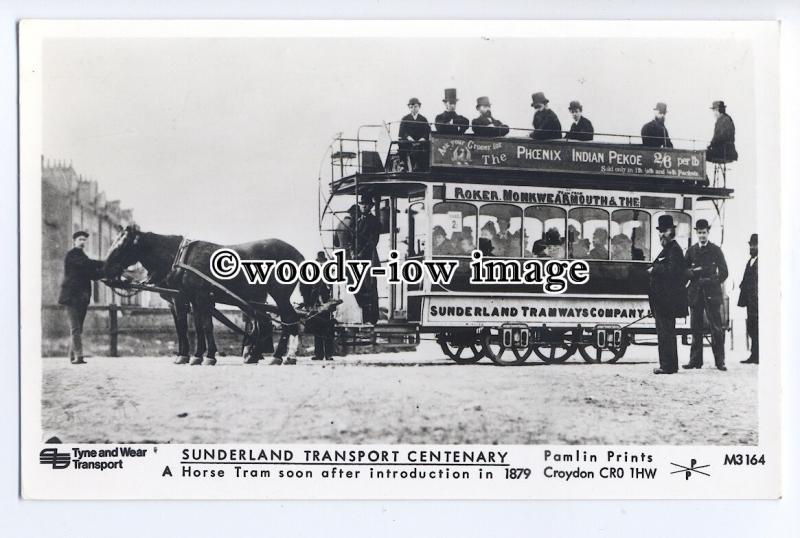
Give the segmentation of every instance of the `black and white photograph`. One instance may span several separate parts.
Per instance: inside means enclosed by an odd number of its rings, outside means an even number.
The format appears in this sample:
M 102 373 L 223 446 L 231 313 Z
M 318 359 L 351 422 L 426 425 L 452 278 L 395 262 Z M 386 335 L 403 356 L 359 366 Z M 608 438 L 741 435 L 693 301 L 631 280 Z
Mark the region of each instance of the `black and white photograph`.
M 457 27 L 451 34 L 384 23 L 382 32 L 365 23 L 302 25 L 83 23 L 28 21 L 21 24 L 21 260 L 23 456 L 34 497 L 77 497 L 42 476 L 92 481 L 125 475 L 110 497 L 250 497 L 250 490 L 288 498 L 381 495 L 404 498 L 460 497 L 566 498 L 571 497 L 778 497 L 780 388 L 778 173 L 776 24 L 616 27 L 586 23 L 531 26 Z M 153 490 L 125 489 L 124 482 L 144 473 Z M 351 482 L 319 482 L 327 473 L 356 473 Z M 681 490 L 690 479 L 712 483 L 707 489 Z M 649 482 L 635 493 L 625 493 L 636 480 Z M 733 487 L 744 480 L 757 483 L 747 492 Z

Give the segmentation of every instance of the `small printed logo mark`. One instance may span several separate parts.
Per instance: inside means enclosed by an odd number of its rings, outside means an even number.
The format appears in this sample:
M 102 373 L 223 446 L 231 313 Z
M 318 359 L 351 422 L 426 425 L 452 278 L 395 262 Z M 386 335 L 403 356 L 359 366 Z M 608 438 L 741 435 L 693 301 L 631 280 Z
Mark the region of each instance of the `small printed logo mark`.
M 55 448 L 46 448 L 41 451 L 39 456 L 40 464 L 45 465 L 51 465 L 53 469 L 65 469 L 69 467 L 71 463 L 71 457 L 69 452 L 60 452 Z
M 672 465 L 678 468 L 670 473 L 671 474 L 685 473 L 685 480 L 687 480 L 695 473 L 710 477 L 710 474 L 706 471 L 711 465 L 697 465 L 697 459 L 691 459 L 689 467 L 671 462 L 671 466 Z M 700 469 L 707 469 L 705 471 Z

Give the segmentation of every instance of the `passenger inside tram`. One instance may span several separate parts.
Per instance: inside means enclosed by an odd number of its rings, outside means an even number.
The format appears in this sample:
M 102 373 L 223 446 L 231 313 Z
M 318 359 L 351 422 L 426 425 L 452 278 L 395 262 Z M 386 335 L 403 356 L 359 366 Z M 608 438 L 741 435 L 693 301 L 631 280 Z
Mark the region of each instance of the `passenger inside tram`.
M 553 228 L 549 228 L 545 234 L 545 240 L 547 257 L 555 259 L 560 259 L 565 257 L 564 240 L 559 231 L 554 226 Z
M 452 241 L 448 239 L 445 230 L 442 226 L 437 225 L 432 229 L 433 251 L 433 255 L 454 255 L 459 252 Z
M 607 260 L 609 254 L 607 246 L 608 240 L 608 231 L 604 228 L 597 227 L 594 231 L 592 238 L 592 248 L 589 253 L 589 259 L 602 259 Z

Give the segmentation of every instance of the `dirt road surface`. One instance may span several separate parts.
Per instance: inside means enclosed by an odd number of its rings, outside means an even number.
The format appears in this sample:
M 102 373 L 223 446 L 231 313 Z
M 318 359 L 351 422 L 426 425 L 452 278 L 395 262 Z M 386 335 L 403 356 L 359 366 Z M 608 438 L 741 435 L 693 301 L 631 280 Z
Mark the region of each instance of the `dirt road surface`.
M 486 359 L 477 365 L 459 366 L 444 358 L 436 345 L 425 341 L 417 352 L 350 356 L 323 363 L 304 358 L 294 366 L 243 365 L 238 357 L 222 358 L 217 366 L 177 366 L 167 357 L 90 358 L 85 366 L 71 366 L 66 358 L 43 358 L 43 427 L 45 439 L 55 435 L 63 442 L 134 443 L 419 443 L 552 444 L 672 444 L 725 445 L 757 443 L 757 366 L 738 364 L 742 357 L 730 352 L 728 373 L 715 370 L 709 349 L 705 369 L 668 376 L 654 376 L 655 356 L 653 348 L 633 347 L 618 365 L 586 364 L 577 355 L 562 365 L 545 365 L 532 358 L 522 367 L 495 367 Z M 681 346 L 682 362 L 686 362 L 687 348 Z

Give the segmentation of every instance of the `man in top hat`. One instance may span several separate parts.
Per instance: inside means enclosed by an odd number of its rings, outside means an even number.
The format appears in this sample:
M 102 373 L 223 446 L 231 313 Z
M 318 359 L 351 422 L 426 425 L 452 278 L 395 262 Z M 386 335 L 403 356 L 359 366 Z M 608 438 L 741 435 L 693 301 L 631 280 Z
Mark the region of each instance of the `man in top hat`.
M 478 117 L 473 119 L 471 123 L 473 133 L 478 136 L 491 137 L 502 137 L 509 133 L 509 127 L 502 122 L 493 118 L 491 111 L 491 104 L 488 97 L 482 96 L 477 99 L 476 109 L 480 114 Z
M 648 270 L 650 277 L 649 300 L 651 312 L 655 320 L 660 366 L 654 370 L 654 374 L 672 374 L 678 372 L 678 361 L 675 319 L 687 315 L 687 299 L 685 283 L 686 262 L 681 248 L 675 239 L 675 225 L 671 215 L 660 215 L 657 228 L 662 249 Z
M 748 364 L 759 364 L 759 358 L 758 309 L 758 234 L 753 233 L 749 241 L 750 257 L 745 268 L 744 275 L 740 284 L 740 294 L 737 305 L 740 307 L 745 307 L 747 312 L 746 329 L 751 341 L 751 354 L 749 358 L 740 362 Z
M 422 169 L 426 160 L 427 152 L 427 147 L 419 142 L 425 142 L 429 139 L 431 130 L 427 118 L 420 114 L 421 102 L 416 97 L 412 97 L 408 102 L 408 106 L 410 113 L 402 118 L 399 131 L 400 148 L 400 153 L 401 161 L 408 167 L 409 171 Z
M 58 302 L 66 307 L 69 318 L 71 340 L 69 349 L 70 363 L 75 364 L 85 364 L 82 342 L 82 334 L 83 326 L 91 296 L 91 282 L 102 277 L 103 261 L 89 259 L 84 250 L 89 234 L 84 231 L 76 231 L 73 235 L 73 248 L 67 252 L 64 262 L 64 276 L 61 286 Z
M 669 148 L 673 148 L 665 123 L 665 116 L 667 112 L 667 107 L 666 103 L 658 102 L 653 110 L 656 112 L 654 119 L 644 125 L 641 130 L 642 143 L 644 146 L 658 148 L 664 147 Z
M 687 274 L 689 278 L 688 299 L 691 317 L 692 342 L 689 363 L 683 366 L 686 369 L 700 369 L 703 365 L 704 312 L 707 319 L 711 336 L 712 349 L 716 366 L 720 371 L 725 371 L 724 342 L 725 335 L 721 317 L 722 297 L 722 283 L 728 278 L 728 268 L 723 254 L 720 248 L 709 241 L 710 225 L 706 219 L 698 219 L 695 228 L 698 241 L 687 250 L 686 259 L 688 267 Z
M 379 265 L 377 249 L 380 233 L 380 221 L 372 212 L 374 202 L 371 196 L 362 194 L 359 200 L 355 231 L 354 259 L 369 260 L 373 266 Z M 360 289 L 355 295 L 356 301 L 361 308 L 364 322 L 375 324 L 378 320 L 378 305 L 377 282 L 374 277 L 366 277 Z
M 444 112 L 436 116 L 435 121 L 436 132 L 441 134 L 458 135 L 465 133 L 469 127 L 469 119 L 456 113 L 457 93 L 455 88 L 449 88 L 444 90 L 444 97 L 443 101 L 445 109 Z
M 536 110 L 533 117 L 533 126 L 534 130 L 529 136 L 535 140 L 549 140 L 562 138 L 561 125 L 559 120 L 554 112 L 548 106 L 549 101 L 545 96 L 543 92 L 537 92 L 532 94 L 532 102 L 531 106 Z
M 571 101 L 569 105 L 569 110 L 573 118 L 573 123 L 570 128 L 569 132 L 566 133 L 564 137 L 565 139 L 581 141 L 589 141 L 593 140 L 594 130 L 592 123 L 587 118 L 582 115 L 582 104 L 578 101 Z
M 735 147 L 735 127 L 732 119 L 726 112 L 726 106 L 724 101 L 713 101 L 711 108 L 712 109 L 716 119 L 713 137 L 706 151 L 706 157 L 707 161 L 717 163 L 726 163 L 738 160 L 738 154 Z

